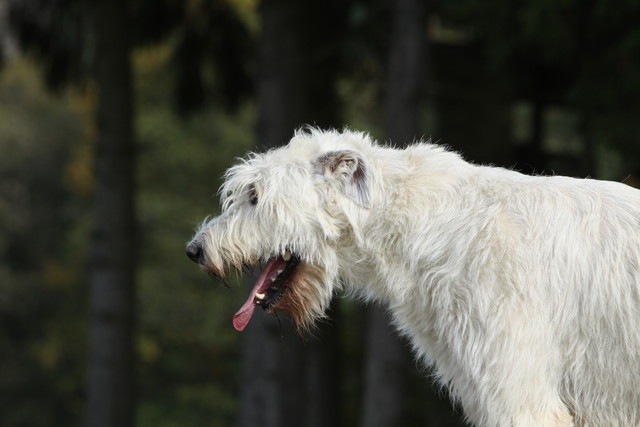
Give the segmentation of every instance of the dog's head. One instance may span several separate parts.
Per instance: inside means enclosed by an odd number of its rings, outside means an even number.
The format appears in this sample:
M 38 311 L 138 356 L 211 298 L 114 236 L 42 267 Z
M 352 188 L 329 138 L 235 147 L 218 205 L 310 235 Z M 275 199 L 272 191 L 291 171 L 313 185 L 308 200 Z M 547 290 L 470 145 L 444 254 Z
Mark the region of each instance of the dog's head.
M 372 170 L 364 153 L 371 145 L 368 136 L 360 133 L 311 130 L 297 133 L 287 146 L 260 154 L 252 154 L 228 170 L 221 191 L 222 214 L 203 223 L 186 249 L 187 255 L 210 274 L 225 277 L 230 270 L 263 264 L 263 268 L 247 300 L 234 317 L 234 327 L 240 331 L 245 329 L 257 305 L 269 312 L 282 311 L 289 314 L 299 329 L 308 329 L 317 319 L 322 317 L 339 282 L 341 264 L 338 249 L 357 239 L 359 225 L 371 206 Z

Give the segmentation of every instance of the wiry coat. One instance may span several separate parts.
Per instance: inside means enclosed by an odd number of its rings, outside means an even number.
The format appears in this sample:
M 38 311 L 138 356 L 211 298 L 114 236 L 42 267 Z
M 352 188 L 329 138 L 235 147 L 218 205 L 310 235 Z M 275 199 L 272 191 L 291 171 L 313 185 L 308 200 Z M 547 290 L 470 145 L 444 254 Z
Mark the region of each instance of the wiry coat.
M 468 164 L 460 156 L 435 145 L 419 143 L 402 150 L 374 145 L 363 133 L 309 130 L 297 133 L 287 147 L 252 156 L 230 169 L 222 189 L 223 215 L 204 223 L 190 244 L 204 247 L 203 268 L 222 276 L 231 268 L 272 258 L 290 250 L 302 260 L 276 310 L 288 311 L 302 328 L 322 316 L 335 289 L 341 288 L 389 306 L 398 330 L 410 338 L 417 357 L 435 368 L 437 378 L 461 404 L 467 417 L 478 426 L 640 426 L 640 192 L 624 184 L 562 177 L 530 177 L 510 170 Z

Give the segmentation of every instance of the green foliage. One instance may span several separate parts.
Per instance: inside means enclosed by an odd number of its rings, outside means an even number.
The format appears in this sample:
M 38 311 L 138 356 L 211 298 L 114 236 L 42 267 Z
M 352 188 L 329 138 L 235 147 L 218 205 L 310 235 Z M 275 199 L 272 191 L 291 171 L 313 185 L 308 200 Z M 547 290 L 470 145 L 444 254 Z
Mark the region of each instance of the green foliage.
M 228 289 L 211 280 L 184 256 L 184 247 L 199 222 L 208 215 L 215 214 L 218 208 L 217 190 L 223 173 L 234 158 L 243 154 L 255 145 L 252 129 L 255 108 L 247 104 L 234 116 L 215 110 L 195 114 L 185 120 L 177 118 L 171 111 L 169 105 L 142 101 L 137 119 L 139 147 L 137 212 L 140 234 L 140 255 L 138 273 L 140 396 L 141 403 L 138 424 L 142 426 L 207 425 L 230 425 L 237 410 L 237 389 L 232 386 L 237 381 L 239 368 L 238 347 L 239 334 L 230 326 L 232 317 L 245 292 L 238 292 L 238 285 L 231 282 L 232 289 Z M 148 82 L 162 81 L 166 63 L 137 75 L 142 87 L 157 88 Z
M 232 315 L 247 294 L 234 279 L 227 289 L 198 270 L 184 255 L 184 246 L 199 222 L 219 209 L 217 191 L 224 169 L 237 157 L 254 147 L 255 105 L 248 100 L 252 34 L 230 8 L 242 7 L 244 21 L 257 22 L 256 1 L 214 2 L 135 1 L 131 3 L 133 15 L 140 17 L 134 59 L 135 69 L 137 149 L 136 204 L 139 239 L 137 266 L 139 427 L 167 427 L 187 425 L 230 426 L 235 422 L 239 408 L 240 337 L 231 326 Z M 18 60 L 7 64 L 0 75 L 0 349 L 0 425 L 14 426 L 80 425 L 83 421 L 87 330 L 85 262 L 88 252 L 95 94 L 89 82 L 80 93 L 59 89 L 57 99 L 47 95 L 31 62 Z M 573 0 L 539 0 L 531 2 L 465 0 L 441 3 L 437 12 L 472 36 L 467 47 L 433 59 L 437 90 L 474 86 L 467 79 L 472 73 L 487 92 L 506 91 L 510 105 L 528 105 L 540 98 L 548 105 L 550 153 L 584 153 L 583 132 L 599 142 L 595 149 L 604 177 L 619 178 L 616 172 L 638 169 L 635 157 L 640 151 L 637 115 L 640 111 L 640 33 L 636 24 L 640 6 L 634 1 L 584 3 Z M 339 120 L 382 137 L 381 95 L 384 91 L 385 59 L 390 28 L 390 4 L 374 0 L 314 13 L 315 20 L 302 23 L 306 46 L 314 46 L 306 76 L 311 94 L 324 103 L 335 95 L 320 91 L 335 82 L 337 110 L 323 113 L 321 123 Z M 91 59 L 90 35 L 81 47 L 69 43 L 90 33 L 75 7 L 54 27 L 50 7 L 33 16 L 58 32 L 48 51 L 49 32 L 38 33 L 35 27 L 23 28 L 32 52 L 45 56 L 50 83 L 57 84 L 84 74 Z M 350 420 L 357 420 L 363 329 L 360 321 L 346 321 L 341 340 L 345 412 Z M 446 112 L 468 141 L 478 141 L 468 122 L 478 109 L 492 119 L 501 114 L 480 94 L 472 107 L 468 91 Z M 493 70 L 486 74 L 471 67 L 468 75 L 455 70 L 443 78 L 437 74 L 478 48 L 484 53 L 472 61 Z M 332 15 L 341 15 L 340 31 L 324 41 L 315 37 Z M 512 148 L 507 140 L 496 142 L 485 156 L 495 158 Z M 345 317 L 359 318 L 353 304 L 339 303 Z M 230 46 L 240 49 L 229 68 L 222 68 Z M 200 95 L 212 102 L 194 113 Z M 176 108 L 174 100 L 183 88 L 184 102 Z M 414 412 L 421 412 L 423 401 L 410 402 Z M 77 7 L 82 2 L 62 0 L 58 3 Z M 27 8 L 44 2 L 20 2 Z M 501 77 L 501 81 L 486 80 L 487 75 Z M 61 62 L 73 58 L 69 70 Z M 448 64 L 438 64 L 439 58 L 450 58 Z M 178 118 L 176 110 L 191 112 Z M 490 127 L 481 115 L 482 129 Z
M 639 132 L 638 121 L 633 119 L 640 111 L 640 30 L 637 25 L 640 14 L 640 3 L 632 0 L 618 2 L 614 5 L 605 0 L 589 2 L 574 0 L 540 0 L 529 2 L 502 0 L 485 1 L 465 0 L 443 4 L 443 13 L 451 20 L 465 26 L 474 34 L 490 65 L 500 73 L 511 86 L 516 97 L 536 102 L 566 106 L 574 110 L 586 124 L 586 132 L 601 143 L 614 145 L 623 150 L 639 155 L 637 136 Z M 637 169 L 632 163 L 625 166 Z
M 86 311 L 85 268 L 89 230 L 89 201 L 92 161 L 89 143 L 93 135 L 93 96 L 90 90 L 83 95 L 69 93 L 53 99 L 39 83 L 36 69 L 29 62 L 17 61 L 4 69 L 0 83 L 0 229 L 0 348 L 4 349 L 0 382 L 0 424 L 18 426 L 79 425 L 83 420 L 86 361 Z M 140 101 L 137 118 L 138 138 L 137 211 L 140 239 L 138 277 L 138 338 L 140 406 L 139 426 L 161 426 L 182 425 L 188 420 L 197 425 L 228 425 L 237 408 L 238 335 L 231 326 L 232 316 L 244 295 L 233 281 L 229 290 L 201 273 L 184 255 L 184 246 L 200 220 L 218 210 L 217 190 L 224 170 L 232 160 L 255 145 L 252 133 L 254 108 L 248 103 L 232 116 L 214 109 L 182 121 L 171 112 L 170 102 L 159 102 L 157 89 L 166 80 L 166 46 L 161 46 L 152 61 L 147 50 L 139 55 L 137 79 Z
M 0 79 L 0 231 L 0 347 L 3 351 L 0 383 L 0 424 L 16 426 L 50 426 L 78 421 L 81 414 L 86 333 L 85 328 L 84 291 L 81 286 L 86 247 L 84 237 L 86 229 L 86 199 L 72 193 L 72 177 L 67 169 L 74 149 L 85 142 L 82 129 L 84 114 L 62 100 L 53 99 L 43 91 L 32 66 L 19 60 L 5 70 Z
M 167 88 L 172 96 L 173 106 L 178 113 L 185 116 L 200 109 L 209 104 L 216 104 L 232 110 L 240 106 L 252 92 L 251 65 L 250 60 L 253 49 L 248 20 L 249 13 L 254 5 L 223 0 L 195 1 L 182 2 L 170 0 L 135 0 L 127 3 L 129 20 L 133 25 L 122 24 L 122 31 L 127 31 L 133 47 L 156 45 L 172 40 L 173 79 Z M 81 0 L 33 0 L 26 2 L 9 2 L 9 23 L 26 52 L 40 62 L 43 78 L 49 88 L 59 91 L 69 85 L 85 83 L 91 80 L 96 53 L 92 3 Z

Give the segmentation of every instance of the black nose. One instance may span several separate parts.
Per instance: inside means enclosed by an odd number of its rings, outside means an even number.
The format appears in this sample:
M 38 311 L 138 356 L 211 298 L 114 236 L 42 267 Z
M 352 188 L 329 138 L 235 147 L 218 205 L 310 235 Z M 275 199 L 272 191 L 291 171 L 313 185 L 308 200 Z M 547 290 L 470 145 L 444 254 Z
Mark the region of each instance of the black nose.
M 193 242 L 188 244 L 185 251 L 187 256 L 193 261 L 197 263 L 200 263 L 202 259 L 203 252 L 202 247 L 198 244 Z

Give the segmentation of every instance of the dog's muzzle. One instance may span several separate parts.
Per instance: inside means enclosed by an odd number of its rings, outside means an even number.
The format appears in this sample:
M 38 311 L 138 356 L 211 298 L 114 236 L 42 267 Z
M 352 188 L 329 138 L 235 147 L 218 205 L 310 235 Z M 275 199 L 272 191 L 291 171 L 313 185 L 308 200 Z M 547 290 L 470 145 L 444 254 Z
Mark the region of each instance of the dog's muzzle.
M 187 256 L 193 261 L 199 264 L 201 264 L 203 259 L 203 250 L 201 245 L 197 243 L 193 242 L 192 242 L 187 245 L 187 246 L 185 251 Z

